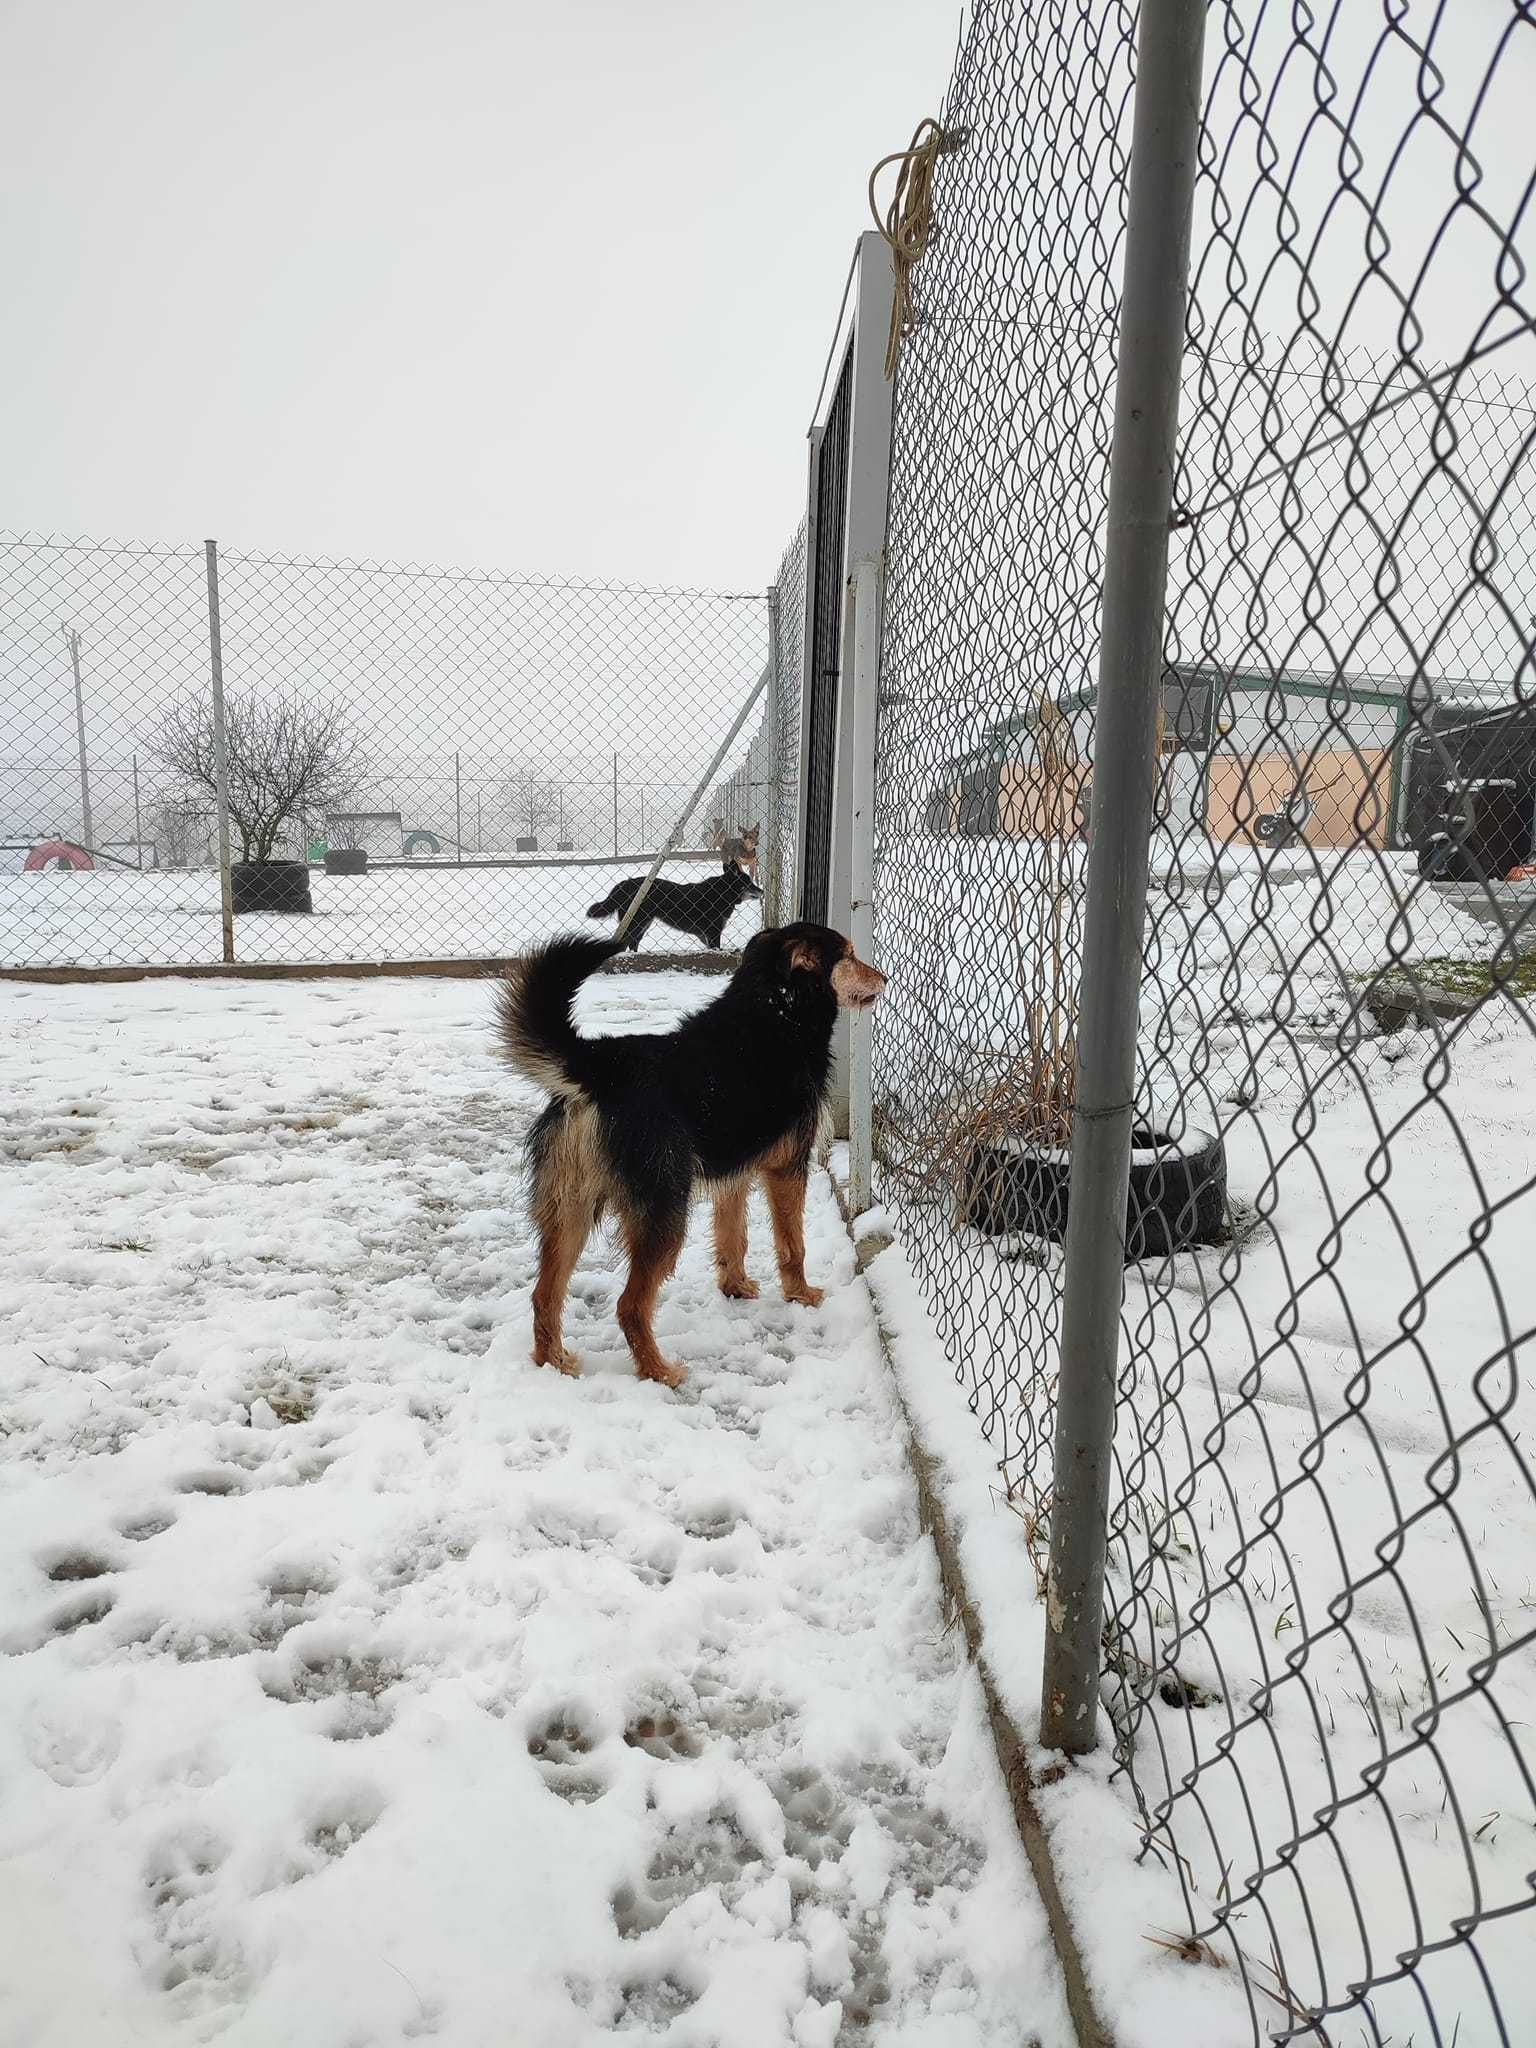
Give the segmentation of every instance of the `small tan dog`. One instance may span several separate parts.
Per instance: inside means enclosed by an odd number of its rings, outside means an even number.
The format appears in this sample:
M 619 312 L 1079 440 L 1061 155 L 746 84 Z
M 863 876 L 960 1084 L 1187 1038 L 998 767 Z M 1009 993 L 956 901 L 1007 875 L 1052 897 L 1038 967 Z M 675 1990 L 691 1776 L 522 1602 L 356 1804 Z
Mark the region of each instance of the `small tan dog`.
M 737 835 L 724 837 L 720 850 L 725 858 L 736 860 L 755 883 L 757 879 L 760 826 L 755 823 Z

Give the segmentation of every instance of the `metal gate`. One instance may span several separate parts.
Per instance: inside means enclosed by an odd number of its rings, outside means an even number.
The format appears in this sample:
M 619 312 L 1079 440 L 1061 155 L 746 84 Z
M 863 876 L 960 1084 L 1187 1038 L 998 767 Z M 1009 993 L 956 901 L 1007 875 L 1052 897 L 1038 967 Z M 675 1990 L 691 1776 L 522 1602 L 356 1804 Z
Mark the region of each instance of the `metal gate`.
M 806 692 L 805 817 L 801 879 L 800 917 L 820 923 L 828 921 L 839 683 L 842 656 L 849 435 L 852 405 L 854 350 L 849 343 L 824 428 L 815 449 L 812 485 L 814 564 L 809 590 L 809 616 L 806 640 Z

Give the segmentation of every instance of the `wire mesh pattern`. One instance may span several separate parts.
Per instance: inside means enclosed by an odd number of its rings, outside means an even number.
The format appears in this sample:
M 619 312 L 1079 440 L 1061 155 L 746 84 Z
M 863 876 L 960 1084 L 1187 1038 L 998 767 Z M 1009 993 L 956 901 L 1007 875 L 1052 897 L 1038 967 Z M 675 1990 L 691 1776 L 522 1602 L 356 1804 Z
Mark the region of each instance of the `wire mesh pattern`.
M 1390 4 L 1302 10 L 1218 0 L 1210 8 L 1156 777 L 1104 1656 L 1104 1694 L 1144 1846 L 1182 1891 L 1188 1965 L 1221 1973 L 1256 2040 L 1508 2044 L 1536 2038 L 1531 1972 L 1536 1478 L 1518 1387 L 1535 1325 L 1536 665 L 1532 616 L 1536 338 L 1528 279 L 1536 13 Z M 877 955 L 894 977 L 876 1032 L 873 1109 L 880 1180 L 1037 1558 L 1046 1542 L 1098 633 L 1134 47 L 1130 10 L 977 8 L 943 120 L 963 145 L 943 159 L 896 400 L 878 793 Z
M 764 705 L 744 761 L 714 789 L 709 805 L 711 842 L 748 865 L 763 889 L 763 921 L 768 927 L 790 919 L 798 819 L 801 657 L 804 606 L 805 528 L 803 521 L 780 564 L 777 578 L 769 593 L 769 678 Z
M 421 568 L 219 553 L 216 564 L 237 961 L 328 961 L 498 958 L 533 936 L 575 925 L 669 846 L 660 878 L 704 891 L 704 930 L 719 922 L 736 945 L 761 916 L 756 890 L 727 877 L 705 805 L 714 756 L 768 660 L 768 607 L 765 595 L 695 592 Z M 215 963 L 223 954 L 209 592 L 205 549 L 121 547 L 17 537 L 0 542 L 0 843 L 0 966 Z M 701 944 L 695 903 L 680 928 L 653 922 L 647 946 L 684 952 Z M 746 735 L 719 773 L 747 755 Z

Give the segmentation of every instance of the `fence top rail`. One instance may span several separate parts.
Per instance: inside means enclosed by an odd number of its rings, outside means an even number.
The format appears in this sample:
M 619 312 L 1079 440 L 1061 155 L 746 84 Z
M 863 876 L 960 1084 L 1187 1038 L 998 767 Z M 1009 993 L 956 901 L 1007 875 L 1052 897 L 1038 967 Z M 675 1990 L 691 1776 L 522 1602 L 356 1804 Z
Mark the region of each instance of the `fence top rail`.
M 306 556 L 230 549 L 220 546 L 219 560 L 222 567 L 260 567 L 439 582 L 697 602 L 759 604 L 768 602 L 768 589 L 732 590 L 545 573 L 470 569 L 441 565 L 358 558 Z M 206 543 L 134 542 L 22 531 L 0 531 L 0 549 L 203 561 Z

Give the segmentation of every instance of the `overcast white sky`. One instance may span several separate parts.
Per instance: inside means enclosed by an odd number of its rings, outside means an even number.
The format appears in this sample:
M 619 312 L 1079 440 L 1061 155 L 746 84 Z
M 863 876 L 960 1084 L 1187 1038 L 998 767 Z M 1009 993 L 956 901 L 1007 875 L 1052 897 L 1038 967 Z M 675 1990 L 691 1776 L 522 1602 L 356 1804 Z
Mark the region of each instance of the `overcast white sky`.
M 365 0 L 4 0 L 0 79 L 0 264 L 4 471 L 0 526 L 321 554 L 364 555 L 742 588 L 764 587 L 804 502 L 804 436 L 873 162 L 940 105 L 960 21 L 957 0 Z

